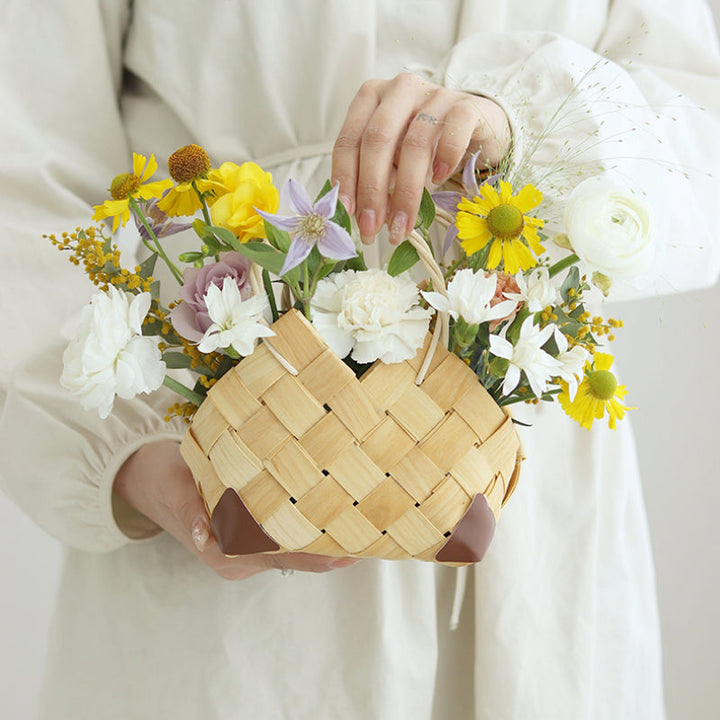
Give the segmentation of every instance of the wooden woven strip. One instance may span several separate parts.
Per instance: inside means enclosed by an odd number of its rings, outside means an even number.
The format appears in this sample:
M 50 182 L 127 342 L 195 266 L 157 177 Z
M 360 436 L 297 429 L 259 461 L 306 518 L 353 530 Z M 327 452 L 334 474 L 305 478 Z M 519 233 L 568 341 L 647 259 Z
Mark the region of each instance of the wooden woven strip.
M 361 444 L 360 447 L 377 466 L 381 471 L 386 472 L 403 460 L 408 453 L 415 447 L 415 441 L 391 416 L 385 416 L 381 423 L 371 432 Z
M 286 488 L 290 496 L 296 499 L 301 498 L 323 480 L 324 476 L 313 460 L 298 442 L 294 438 L 290 438 L 270 458 L 265 459 L 265 467 L 281 485 Z
M 261 343 L 251 355 L 247 357 L 232 370 L 255 397 L 259 397 L 271 386 L 287 373 L 273 356 L 265 345 Z
M 299 441 L 302 446 L 315 461 L 320 469 L 328 469 L 338 457 L 346 452 L 350 445 L 354 444 L 355 438 L 334 413 L 328 413 L 305 433 L 301 437 Z
M 273 326 L 275 347 L 293 346 L 300 373 L 293 378 L 262 345 L 215 385 L 198 413 L 181 448 L 211 511 L 226 487 L 234 487 L 253 516 L 285 551 L 302 550 L 321 554 L 433 559 L 478 492 L 486 492 L 489 505 L 496 516 L 517 481 L 520 443 L 510 418 L 495 404 L 465 364 L 442 347 L 431 359 L 426 380 L 419 388 L 414 383 L 419 357 L 393 365 L 375 364 L 359 381 L 344 363 L 332 353 L 303 317 L 292 311 Z
M 300 437 L 326 414 L 322 404 L 315 400 L 297 379 L 289 375 L 285 375 L 262 394 L 262 400 L 288 431 L 296 437 Z
M 388 477 L 371 492 L 358 504 L 357 509 L 380 531 L 386 528 L 407 512 L 411 508 L 415 506 L 415 501 L 392 477 Z

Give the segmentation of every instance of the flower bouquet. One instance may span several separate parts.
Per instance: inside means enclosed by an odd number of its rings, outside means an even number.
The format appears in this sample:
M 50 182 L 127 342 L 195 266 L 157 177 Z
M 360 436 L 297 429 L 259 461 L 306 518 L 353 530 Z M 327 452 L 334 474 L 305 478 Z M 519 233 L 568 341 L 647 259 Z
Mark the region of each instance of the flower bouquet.
M 127 398 L 168 386 L 182 397 L 167 413 L 184 417 L 190 424 L 181 448 L 206 504 L 217 541 L 226 554 L 296 551 L 343 556 L 423 559 L 455 565 L 479 561 L 489 546 L 500 511 L 517 484 L 523 451 L 508 406 L 518 402 L 559 401 L 566 412 L 586 429 L 607 413 L 612 429 L 628 408 L 621 404 L 626 392 L 609 369 L 613 358 L 596 348 L 622 323 L 589 315 L 585 298 L 606 291 L 613 277 L 628 271 L 629 260 L 646 256 L 650 229 L 646 209 L 630 194 L 596 177 L 581 183 L 567 200 L 565 233 L 556 236 L 553 262 L 545 249 L 544 221 L 534 215 L 543 197 L 529 182 L 515 192 L 507 170 L 482 178 L 471 156 L 456 189 L 424 194 L 415 230 L 395 249 L 386 268 L 368 268 L 351 235 L 351 221 L 329 181 L 313 201 L 302 185 L 291 178 L 279 193 L 269 174 L 252 162 L 213 167 L 204 149 L 190 144 L 169 157 L 170 180 L 152 181 L 157 162 L 134 154 L 133 171 L 116 176 L 110 187 L 111 199 L 96 207 L 93 220 L 113 219 L 113 231 L 133 217 L 149 256 L 133 269 L 123 268 L 119 253 L 101 226 L 49 238 L 101 288 L 83 312 L 78 333 L 65 351 L 62 384 L 106 418 L 116 397 Z M 172 233 L 193 229 L 198 247 L 172 260 L 166 250 Z M 179 284 L 166 306 L 153 275 L 159 258 Z M 435 253 L 430 238 L 435 225 L 445 228 L 444 251 Z M 425 275 L 419 286 L 410 274 L 418 263 Z

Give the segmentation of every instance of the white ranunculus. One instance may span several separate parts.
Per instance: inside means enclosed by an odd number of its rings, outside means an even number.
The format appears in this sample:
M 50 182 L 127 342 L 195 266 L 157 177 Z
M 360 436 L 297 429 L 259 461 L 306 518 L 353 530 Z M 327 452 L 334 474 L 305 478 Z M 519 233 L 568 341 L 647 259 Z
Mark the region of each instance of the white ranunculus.
M 419 296 L 417 287 L 407 273 L 394 278 L 378 268 L 364 271 L 345 271 L 331 275 L 319 282 L 311 304 L 313 324 L 334 352 L 342 359 L 352 351 L 352 358 L 359 363 L 371 363 L 378 359 L 386 363 L 396 363 L 413 357 L 422 345 L 428 328 L 431 311 L 418 306 Z
M 268 305 L 266 295 L 259 295 L 243 300 L 236 281 L 231 277 L 224 277 L 222 289 L 214 284 L 210 284 L 204 299 L 212 324 L 207 329 L 198 345 L 198 349 L 205 354 L 220 349 L 231 348 L 243 357 L 253 353 L 256 339 L 272 336 L 276 333 L 263 323 L 263 314 Z
M 549 306 L 556 305 L 558 298 L 558 292 L 549 276 L 548 267 L 535 267 L 525 273 L 518 273 L 515 277 L 520 293 L 504 293 L 505 297 L 515 301 L 525 303 L 528 310 L 532 313 L 538 312 Z
M 597 176 L 583 181 L 572 192 L 565 211 L 565 223 L 568 236 L 574 252 L 594 271 L 598 271 L 612 279 L 622 279 L 626 281 L 640 280 L 654 259 L 653 232 L 649 206 L 635 194 L 614 184 L 605 177 Z
M 158 389 L 163 382 L 166 366 L 161 357 L 156 338 L 142 336 L 142 323 L 150 307 L 151 297 L 147 292 L 135 296 L 124 293 L 111 286 L 107 292 L 97 293 L 83 311 L 77 333 L 63 354 L 63 369 L 61 385 L 80 397 L 82 406 L 86 409 L 96 408 L 101 418 L 106 418 L 111 410 L 116 396 L 127 399 L 141 393 L 148 393 Z
M 498 320 L 509 316 L 516 308 L 516 303 L 512 301 L 504 301 L 490 307 L 495 294 L 497 285 L 497 277 L 494 273 L 487 276 L 483 271 L 474 272 L 470 269 L 462 269 L 456 273 L 447 288 L 448 298 L 437 292 L 422 292 L 423 296 L 431 306 L 439 310 L 449 312 L 454 319 L 460 317 L 468 324 L 475 325 L 494 320 Z

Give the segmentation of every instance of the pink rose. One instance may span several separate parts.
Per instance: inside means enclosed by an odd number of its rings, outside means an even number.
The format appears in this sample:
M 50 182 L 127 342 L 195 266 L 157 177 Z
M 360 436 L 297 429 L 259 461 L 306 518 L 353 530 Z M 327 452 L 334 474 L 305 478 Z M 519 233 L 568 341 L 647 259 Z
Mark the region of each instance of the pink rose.
M 201 268 L 189 267 L 183 271 L 183 285 L 180 290 L 181 302 L 170 312 L 170 320 L 177 333 L 186 339 L 196 343 L 200 341 L 212 323 L 207 310 L 205 299 L 209 286 L 213 284 L 221 289 L 225 277 L 232 277 L 237 284 L 243 299 L 250 297 L 252 293 L 249 280 L 250 261 L 239 252 L 229 252 L 224 254 L 219 262 L 206 265 Z
M 507 292 L 514 293 L 519 293 L 520 289 L 516 281 L 512 275 L 505 273 L 499 272 L 494 273 L 497 279 L 496 289 L 493 297 L 490 302 L 490 308 L 496 305 L 500 302 L 507 302 L 508 298 L 505 297 L 503 293 Z M 521 303 L 518 302 L 514 310 L 505 317 L 500 319 L 491 321 L 489 327 L 490 333 L 503 322 L 513 319 Z M 486 276 L 493 274 L 488 272 Z

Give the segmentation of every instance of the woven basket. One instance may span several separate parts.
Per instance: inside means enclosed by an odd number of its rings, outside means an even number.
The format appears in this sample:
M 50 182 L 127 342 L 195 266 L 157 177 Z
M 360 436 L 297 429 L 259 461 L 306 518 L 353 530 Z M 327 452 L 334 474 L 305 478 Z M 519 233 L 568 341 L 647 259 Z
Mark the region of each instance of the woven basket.
M 211 526 L 221 549 L 226 555 L 297 551 L 326 555 L 399 559 L 412 558 L 457 566 L 480 560 L 490 543 L 500 511 L 516 486 L 522 457 L 521 445 L 509 414 L 495 403 L 468 366 L 430 335 L 414 359 L 394 364 L 375 363 L 358 379 L 299 312 L 290 309 L 271 326 L 275 333 L 219 380 L 197 412 L 180 448 L 211 516 Z

